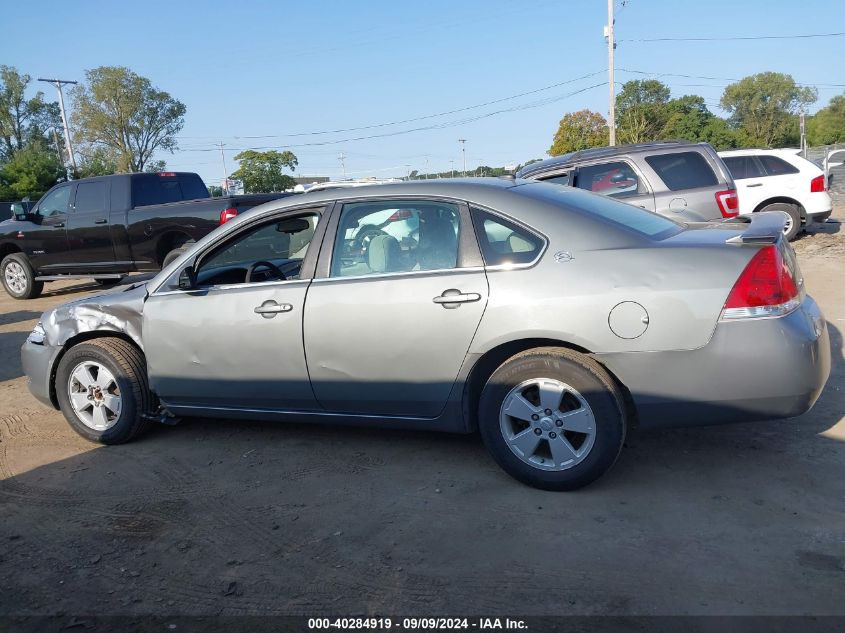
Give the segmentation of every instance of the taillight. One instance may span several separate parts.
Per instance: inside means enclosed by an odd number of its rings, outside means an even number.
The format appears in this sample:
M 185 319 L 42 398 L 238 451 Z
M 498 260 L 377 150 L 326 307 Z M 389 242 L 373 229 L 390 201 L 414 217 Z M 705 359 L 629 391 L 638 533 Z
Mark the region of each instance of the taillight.
M 735 283 L 726 301 L 722 314 L 722 319 L 731 319 L 770 316 L 781 316 L 793 310 L 800 302 L 798 286 L 778 247 L 773 244 L 760 249 L 752 258 Z
M 160 172 L 157 174 L 161 177 L 175 177 L 177 173 L 173 172 Z
M 738 215 L 738 198 L 736 190 L 731 189 L 715 193 L 716 202 L 723 217 L 728 218 L 734 217 Z
M 222 225 L 228 221 L 234 218 L 238 215 L 237 209 L 233 208 L 228 208 L 221 211 L 219 219 L 219 224 Z
M 405 219 L 408 219 L 412 217 L 412 211 L 405 209 L 395 211 L 388 219 L 387 222 L 393 222 Z
M 810 185 L 810 192 L 822 192 L 826 191 L 825 175 L 819 175 L 811 180 Z

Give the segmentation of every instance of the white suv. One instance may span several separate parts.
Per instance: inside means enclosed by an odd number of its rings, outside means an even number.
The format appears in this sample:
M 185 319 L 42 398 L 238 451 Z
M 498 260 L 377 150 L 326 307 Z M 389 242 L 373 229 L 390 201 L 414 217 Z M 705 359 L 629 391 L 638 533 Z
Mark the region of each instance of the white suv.
M 799 150 L 789 149 L 769 150 L 763 148 L 718 152 L 730 171 L 738 191 L 740 216 L 763 210 L 782 210 L 791 217 L 785 229 L 786 237 L 791 240 L 801 231 L 807 222 L 825 222 L 832 212 L 832 200 L 826 189 L 824 173 L 819 167 L 798 155 Z

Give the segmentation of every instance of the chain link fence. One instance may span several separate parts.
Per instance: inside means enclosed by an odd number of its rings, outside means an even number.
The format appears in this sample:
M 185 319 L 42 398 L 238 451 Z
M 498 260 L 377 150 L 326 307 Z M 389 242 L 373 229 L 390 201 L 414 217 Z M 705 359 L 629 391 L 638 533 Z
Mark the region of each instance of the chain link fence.
M 825 162 L 826 158 L 830 157 L 830 163 L 841 163 L 845 162 L 845 143 L 841 143 L 835 145 L 812 147 L 807 148 L 807 158 L 824 169 Z M 829 192 L 835 204 L 845 204 L 845 165 L 840 164 L 829 167 L 828 172 L 828 182 Z

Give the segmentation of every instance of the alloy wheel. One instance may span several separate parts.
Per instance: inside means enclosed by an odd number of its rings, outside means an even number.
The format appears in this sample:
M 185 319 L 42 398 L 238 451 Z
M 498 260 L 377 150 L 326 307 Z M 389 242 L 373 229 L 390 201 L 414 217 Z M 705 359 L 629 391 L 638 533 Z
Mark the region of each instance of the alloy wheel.
M 72 371 L 68 380 L 68 396 L 74 413 L 83 424 L 96 431 L 105 431 L 114 425 L 120 416 L 122 401 L 119 388 L 113 374 L 102 364 L 92 361 L 84 361 L 76 366 Z

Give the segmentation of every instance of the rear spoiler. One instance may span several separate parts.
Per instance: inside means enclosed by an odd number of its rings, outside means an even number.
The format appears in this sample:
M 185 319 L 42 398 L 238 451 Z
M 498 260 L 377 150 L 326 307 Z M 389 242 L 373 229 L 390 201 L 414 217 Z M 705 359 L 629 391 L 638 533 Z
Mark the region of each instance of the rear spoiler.
M 751 217 L 749 227 L 741 234 L 726 240 L 726 244 L 743 245 L 774 244 L 781 238 L 789 215 L 781 211 L 755 212 Z

